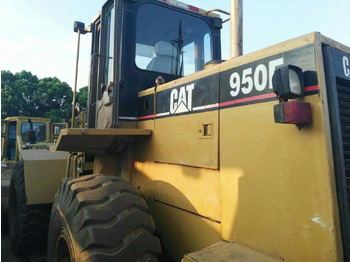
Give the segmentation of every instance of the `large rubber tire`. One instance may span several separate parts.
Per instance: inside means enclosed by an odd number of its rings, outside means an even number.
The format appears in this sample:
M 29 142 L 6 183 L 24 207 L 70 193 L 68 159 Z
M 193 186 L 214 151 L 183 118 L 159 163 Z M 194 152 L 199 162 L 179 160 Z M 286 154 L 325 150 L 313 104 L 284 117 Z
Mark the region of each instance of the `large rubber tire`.
M 52 208 L 48 238 L 48 261 L 95 261 L 99 262 L 118 261 L 157 261 L 157 257 L 161 252 L 159 239 L 154 234 L 155 226 L 152 218 L 147 212 L 148 208 L 145 201 L 134 187 L 123 179 L 114 176 L 98 175 L 90 175 L 66 182 L 59 189 Z
M 25 182 L 24 173 L 24 167 L 23 162 L 18 162 L 13 168 L 13 170 L 9 188 L 9 195 L 8 218 L 9 232 L 12 248 L 15 253 L 23 255 L 44 251 L 47 244 L 47 235 L 51 209 L 52 205 L 51 204 L 45 205 L 27 205 L 26 200 Z

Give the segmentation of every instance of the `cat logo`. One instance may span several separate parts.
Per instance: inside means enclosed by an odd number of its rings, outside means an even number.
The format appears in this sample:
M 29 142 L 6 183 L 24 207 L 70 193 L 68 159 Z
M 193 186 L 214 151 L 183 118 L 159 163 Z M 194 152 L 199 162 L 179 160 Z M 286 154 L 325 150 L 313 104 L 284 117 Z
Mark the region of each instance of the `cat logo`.
M 184 113 L 192 111 L 192 91 L 194 90 L 195 84 L 195 83 L 192 84 L 180 87 L 180 89 L 173 89 L 170 94 L 170 112 L 171 114 L 175 114 Z
M 350 78 L 350 65 L 348 57 L 344 56 L 343 57 L 343 67 L 345 76 Z

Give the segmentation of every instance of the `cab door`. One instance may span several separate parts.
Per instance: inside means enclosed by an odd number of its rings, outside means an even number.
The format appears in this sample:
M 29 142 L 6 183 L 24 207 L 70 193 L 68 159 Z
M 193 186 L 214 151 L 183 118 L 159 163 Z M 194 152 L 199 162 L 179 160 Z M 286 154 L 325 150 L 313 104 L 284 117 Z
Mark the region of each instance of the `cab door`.
M 99 88 L 98 93 L 102 94 L 97 98 L 96 111 L 97 120 L 96 118 L 97 128 L 103 128 L 101 129 L 112 128 L 116 128 L 118 125 L 118 93 L 120 81 L 121 48 L 119 48 L 120 39 L 122 38 L 121 32 L 122 24 L 122 14 L 121 16 L 123 1 L 109 1 L 103 6 L 101 18 L 101 27 L 100 48 L 98 80 L 97 88 Z
M 100 47 L 101 25 L 101 15 L 95 19 L 92 25 L 92 44 L 90 64 L 90 74 L 88 90 L 87 116 L 87 128 L 96 128 L 96 115 L 97 103 L 96 105 L 97 98 L 101 100 L 101 90 L 98 83 L 98 74 L 100 55 Z
M 8 121 L 2 120 L 1 123 L 1 160 L 3 160 L 6 155 L 8 138 Z

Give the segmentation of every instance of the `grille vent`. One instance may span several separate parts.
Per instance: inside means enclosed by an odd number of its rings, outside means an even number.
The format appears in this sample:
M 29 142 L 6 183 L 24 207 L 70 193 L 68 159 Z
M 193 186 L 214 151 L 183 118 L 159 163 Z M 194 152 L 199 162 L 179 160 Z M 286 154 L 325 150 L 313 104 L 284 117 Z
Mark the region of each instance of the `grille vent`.
M 343 85 L 337 85 L 337 89 L 339 106 L 340 120 L 342 137 L 343 145 L 343 149 L 345 168 L 345 172 L 347 188 L 348 201 L 350 198 L 350 88 Z M 350 200 L 348 204 L 350 211 Z

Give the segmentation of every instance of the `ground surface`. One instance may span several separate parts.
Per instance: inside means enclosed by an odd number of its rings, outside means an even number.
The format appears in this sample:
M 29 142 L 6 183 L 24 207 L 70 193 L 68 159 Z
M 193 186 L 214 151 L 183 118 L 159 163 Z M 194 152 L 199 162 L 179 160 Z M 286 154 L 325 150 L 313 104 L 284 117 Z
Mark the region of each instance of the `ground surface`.
M 25 257 L 21 257 L 12 252 L 10 239 L 8 233 L 8 231 L 6 227 L 6 222 L 2 217 L 1 224 L 2 222 L 1 235 L 1 261 L 8 262 L 45 262 L 46 260 L 46 255 L 44 254 L 36 254 Z
M 1 233 L 1 261 L 15 262 L 19 262 L 30 261 L 26 259 L 19 257 L 12 252 L 10 243 L 10 239 L 8 235 L 8 232 L 2 228 Z M 2 222 L 3 224 L 3 219 Z

